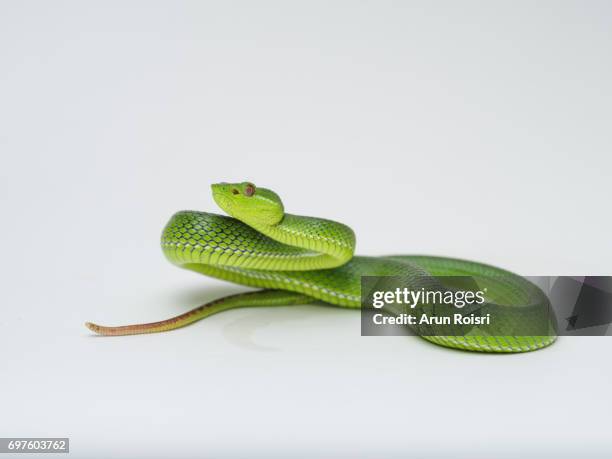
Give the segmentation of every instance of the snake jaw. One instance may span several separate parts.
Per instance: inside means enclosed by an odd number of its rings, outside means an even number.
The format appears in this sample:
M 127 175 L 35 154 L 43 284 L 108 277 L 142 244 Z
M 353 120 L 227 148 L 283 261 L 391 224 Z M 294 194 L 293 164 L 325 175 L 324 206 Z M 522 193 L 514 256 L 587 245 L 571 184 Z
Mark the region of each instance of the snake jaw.
M 213 198 L 217 205 L 228 214 L 231 214 L 231 210 L 232 204 L 230 199 L 224 195 L 213 191 Z
M 219 207 L 230 216 L 235 217 L 233 210 L 235 206 L 234 197 L 231 190 L 233 189 L 232 184 L 222 182 L 220 183 L 211 185 L 212 192 L 214 200 Z

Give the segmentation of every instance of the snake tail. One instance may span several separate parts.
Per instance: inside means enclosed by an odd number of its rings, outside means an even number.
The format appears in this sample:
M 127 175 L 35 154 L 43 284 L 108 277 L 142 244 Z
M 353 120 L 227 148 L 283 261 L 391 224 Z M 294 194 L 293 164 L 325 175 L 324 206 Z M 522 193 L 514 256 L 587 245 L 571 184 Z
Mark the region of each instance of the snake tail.
M 256 291 L 232 295 L 220 298 L 204 304 L 184 313 L 168 319 L 156 322 L 118 326 L 104 326 L 88 322 L 85 323 L 86 327 L 97 334 L 107 336 L 118 336 L 164 332 L 180 328 L 188 325 L 219 312 L 237 308 L 265 306 L 281 306 L 296 305 L 312 303 L 313 299 L 302 294 L 279 290 L 260 290 Z

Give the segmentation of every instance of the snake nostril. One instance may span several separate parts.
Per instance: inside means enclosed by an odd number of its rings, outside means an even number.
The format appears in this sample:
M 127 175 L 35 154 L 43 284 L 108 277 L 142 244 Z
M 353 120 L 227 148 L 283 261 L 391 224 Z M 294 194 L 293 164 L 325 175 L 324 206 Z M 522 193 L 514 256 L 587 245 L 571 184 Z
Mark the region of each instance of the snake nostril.
M 235 188 L 234 188 L 230 191 L 232 191 L 232 194 L 236 195 L 240 194 L 239 190 Z

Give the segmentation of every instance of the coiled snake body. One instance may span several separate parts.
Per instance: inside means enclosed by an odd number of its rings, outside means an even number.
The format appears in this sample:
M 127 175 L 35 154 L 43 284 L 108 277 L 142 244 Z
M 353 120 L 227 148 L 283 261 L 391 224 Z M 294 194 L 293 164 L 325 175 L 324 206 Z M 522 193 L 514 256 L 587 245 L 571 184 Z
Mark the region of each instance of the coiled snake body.
M 179 316 L 158 322 L 114 327 L 86 324 L 94 332 L 105 335 L 121 335 L 158 332 L 176 329 L 218 312 L 239 307 L 293 305 L 318 301 L 349 308 L 361 308 L 361 276 L 400 276 L 413 280 L 415 289 L 420 287 L 419 282 L 431 276 L 478 276 L 491 279 L 504 278 L 504 283 L 492 281 L 488 287 L 490 293 L 498 298 L 508 297 L 519 298 L 527 304 L 548 302 L 546 296 L 526 279 L 495 267 L 469 261 L 429 256 L 397 256 L 373 257 L 353 256 L 356 236 L 348 226 L 330 220 L 286 214 L 282 202 L 276 193 L 246 182 L 231 184 L 223 183 L 212 185 L 214 200 L 229 216 L 193 211 L 178 212 L 170 220 L 163 231 L 161 243 L 165 255 L 173 264 L 210 276 L 264 290 L 229 296 L 201 306 Z M 554 342 L 556 336 L 551 325 L 551 332 L 537 336 L 497 336 L 483 335 L 439 336 L 435 333 L 422 337 L 433 343 L 457 349 L 488 352 L 522 352 L 540 349 Z

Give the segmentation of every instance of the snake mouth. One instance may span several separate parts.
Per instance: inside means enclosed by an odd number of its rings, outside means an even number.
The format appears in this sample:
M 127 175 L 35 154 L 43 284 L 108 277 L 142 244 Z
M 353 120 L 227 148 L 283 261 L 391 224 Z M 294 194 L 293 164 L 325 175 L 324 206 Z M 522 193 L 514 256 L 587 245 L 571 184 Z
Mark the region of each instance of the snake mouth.
M 229 214 L 233 206 L 233 201 L 229 194 L 229 184 L 223 182 L 221 183 L 211 185 L 212 192 L 214 200 L 219 207 L 223 210 Z

